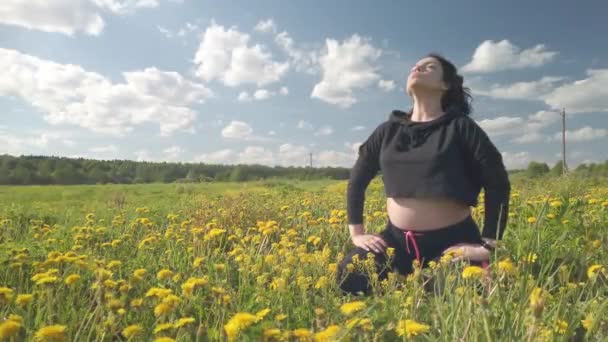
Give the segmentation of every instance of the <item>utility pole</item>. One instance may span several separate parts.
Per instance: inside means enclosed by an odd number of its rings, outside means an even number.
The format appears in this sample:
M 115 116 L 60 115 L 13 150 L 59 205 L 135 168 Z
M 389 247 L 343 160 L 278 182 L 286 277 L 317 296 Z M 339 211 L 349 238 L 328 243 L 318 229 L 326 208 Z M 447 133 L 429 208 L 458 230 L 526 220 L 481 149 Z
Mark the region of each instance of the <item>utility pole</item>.
M 562 115 L 562 167 L 562 175 L 563 175 L 567 172 L 566 157 L 566 147 L 565 126 L 565 108 L 562 108 L 561 117 Z

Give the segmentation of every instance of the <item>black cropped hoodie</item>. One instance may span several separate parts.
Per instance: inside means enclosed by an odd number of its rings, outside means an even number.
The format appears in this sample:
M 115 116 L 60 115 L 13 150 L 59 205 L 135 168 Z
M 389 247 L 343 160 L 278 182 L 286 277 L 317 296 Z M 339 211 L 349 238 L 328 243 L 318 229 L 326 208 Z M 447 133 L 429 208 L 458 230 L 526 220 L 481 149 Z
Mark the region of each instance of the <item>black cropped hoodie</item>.
M 429 121 L 411 121 L 411 113 L 393 109 L 387 120 L 378 125 L 367 139 L 359 146 L 357 159 L 351 170 L 347 190 L 347 219 L 349 224 L 363 224 L 363 211 L 366 187 L 381 169 L 386 197 L 408 197 L 412 198 L 435 197 L 449 198 L 463 202 L 471 206 L 477 206 L 479 193 L 484 187 L 484 221 L 481 236 L 500 240 L 504 233 L 508 217 L 509 201 L 511 186 L 502 156 L 483 129 L 471 118 L 457 110 L 449 108 L 439 117 Z

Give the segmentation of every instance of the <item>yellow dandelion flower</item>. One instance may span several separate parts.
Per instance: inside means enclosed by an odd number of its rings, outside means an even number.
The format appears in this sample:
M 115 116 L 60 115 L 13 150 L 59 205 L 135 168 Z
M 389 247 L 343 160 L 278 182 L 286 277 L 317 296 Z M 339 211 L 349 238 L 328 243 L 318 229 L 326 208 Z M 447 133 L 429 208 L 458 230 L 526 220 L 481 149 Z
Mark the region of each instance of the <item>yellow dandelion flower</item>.
M 537 221 L 536 217 L 531 216 L 533 217 L 528 217 L 527 220 L 528 223 L 533 224 L 537 222 Z
M 550 296 L 548 292 L 545 291 L 539 287 L 536 287 L 531 293 L 529 298 L 530 302 L 530 307 L 533 311 L 535 315 L 539 316 L 542 312 L 546 299 Z
M 562 320 L 560 320 L 558 319 L 555 326 L 554 331 L 561 335 L 565 334 L 568 327 L 568 323 Z
M 498 269 L 501 274 L 514 275 L 518 274 L 517 273 L 517 268 L 509 258 L 508 258 L 498 262 Z
M 13 297 L 14 291 L 11 289 L 7 287 L 0 287 L 0 303 L 8 303 Z
M 524 261 L 526 261 L 528 263 L 535 263 L 537 259 L 537 254 L 530 252 L 525 258 L 524 256 Z
M 142 306 L 143 304 L 143 299 L 139 298 L 137 298 L 132 300 L 131 299 L 130 306 L 134 308 L 138 308 Z
M 601 245 L 601 240 L 597 239 L 593 241 L 592 242 L 592 247 L 596 249 L 600 247 Z
M 307 340 L 311 337 L 312 333 L 307 329 L 303 328 L 299 328 L 292 331 L 292 335 L 298 339 Z
M 22 326 L 22 324 L 18 322 L 11 320 L 7 320 L 2 323 L 0 323 L 0 340 L 7 340 L 14 336 L 18 333 Z
M 174 324 L 172 323 L 165 323 L 156 325 L 154 330 L 154 334 L 158 334 L 157 333 L 172 329 L 174 328 Z
M 183 317 L 185 318 L 180 318 L 174 325 L 175 328 L 180 328 L 185 326 L 191 323 L 195 323 L 195 319 L 191 317 Z
M 54 276 L 45 276 L 40 278 L 36 281 L 36 285 L 42 285 L 53 284 L 57 282 L 58 281 L 58 277 Z
M 336 336 L 340 331 L 340 327 L 337 325 L 331 325 L 326 328 L 326 329 L 315 334 L 314 340 L 317 342 L 333 341 Z
M 268 329 L 264 329 L 262 336 L 262 340 L 265 341 L 273 340 L 274 339 L 279 337 L 281 333 L 281 330 L 277 328 L 266 328 Z
M 142 280 L 146 273 L 146 269 L 140 269 L 142 268 L 134 270 L 133 275 L 133 276 L 139 280 Z
M 204 262 L 204 257 L 197 257 L 193 262 L 193 267 L 197 268 L 198 267 Z
M 484 271 L 481 267 L 477 266 L 468 266 L 466 267 L 465 267 L 462 273 L 462 277 L 465 279 L 474 278 L 480 278 L 484 275 Z
M 329 284 L 329 280 L 327 276 L 321 276 L 317 281 L 314 287 L 317 289 L 321 289 L 326 288 Z
M 270 308 L 267 308 L 259 311 L 255 314 L 259 319 L 263 319 L 271 310 Z
M 590 313 L 582 320 L 581 321 L 582 326 L 587 330 L 590 330 L 593 325 L 594 321 L 593 315 Z
M 365 302 L 361 301 L 355 301 L 351 302 L 345 303 L 341 305 L 340 310 L 342 313 L 346 315 L 350 315 L 361 310 L 365 308 L 366 306 Z
M 605 272 L 605 270 L 603 266 L 598 264 L 594 264 L 587 269 L 587 275 L 589 279 L 593 279 L 593 278 L 597 277 L 598 273 L 603 272 Z
M 163 303 L 159 303 L 154 309 L 154 315 L 158 317 L 159 316 L 167 314 L 173 311 L 174 309 L 175 308 L 171 305 L 167 303 L 161 302 Z
M 77 282 L 80 278 L 80 275 L 76 274 L 72 274 L 67 277 L 66 276 L 65 283 L 67 285 L 72 285 Z
M 175 339 L 168 337 L 159 337 L 154 340 L 154 342 L 175 342 Z
M 174 272 L 170 270 L 166 269 L 161 269 L 157 274 L 157 279 L 160 280 L 164 280 L 170 278 L 174 275 Z
M 229 341 L 234 341 L 239 334 L 241 332 L 252 324 L 258 321 L 259 319 L 257 316 L 246 312 L 239 312 L 234 315 L 224 326 L 224 330 Z
M 19 306 L 26 306 L 32 302 L 33 298 L 33 294 L 20 294 L 16 296 L 15 303 Z
M 144 331 L 144 330 L 141 325 L 137 325 L 135 324 L 127 327 L 122 330 L 122 333 L 124 337 L 128 339 L 134 337 L 143 335 Z
M 38 340 L 47 341 L 63 341 L 65 338 L 65 333 L 68 326 L 62 325 L 51 325 L 40 328 L 35 334 L 35 338 Z
M 285 314 L 279 314 L 275 316 L 275 320 L 277 321 L 281 321 L 287 318 L 289 316 Z
M 430 330 L 430 328 L 428 325 L 420 323 L 410 319 L 406 319 L 398 322 L 397 326 L 395 329 L 399 337 L 400 336 L 405 336 L 409 337 L 416 336 L 420 334 L 424 334 Z

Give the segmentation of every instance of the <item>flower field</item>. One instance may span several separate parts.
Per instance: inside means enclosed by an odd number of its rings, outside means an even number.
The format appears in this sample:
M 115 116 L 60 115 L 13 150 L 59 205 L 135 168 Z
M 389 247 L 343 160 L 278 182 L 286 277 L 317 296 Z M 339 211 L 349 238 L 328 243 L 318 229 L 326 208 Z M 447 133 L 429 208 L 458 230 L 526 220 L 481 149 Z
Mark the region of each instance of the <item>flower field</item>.
M 0 187 L 0 341 L 458 341 L 561 341 L 575 340 L 606 341 L 608 337 L 608 187 L 577 180 L 566 180 L 553 184 L 526 182 L 513 183 L 508 229 L 493 256 L 488 271 L 464 263 L 452 263 L 449 256 L 406 277 L 394 274 L 384 281 L 374 281 L 376 296 L 352 297 L 341 295 L 335 281 L 337 264 L 352 246 L 349 239 L 345 208 L 346 181 L 290 185 L 279 181 L 224 186 L 159 184 L 152 185 L 57 187 Z M 387 219 L 381 181 L 375 179 L 368 189 L 365 206 L 366 230 L 381 231 Z M 473 216 L 481 227 L 483 216 L 483 193 Z M 361 259 L 355 266 L 372 270 L 369 262 Z

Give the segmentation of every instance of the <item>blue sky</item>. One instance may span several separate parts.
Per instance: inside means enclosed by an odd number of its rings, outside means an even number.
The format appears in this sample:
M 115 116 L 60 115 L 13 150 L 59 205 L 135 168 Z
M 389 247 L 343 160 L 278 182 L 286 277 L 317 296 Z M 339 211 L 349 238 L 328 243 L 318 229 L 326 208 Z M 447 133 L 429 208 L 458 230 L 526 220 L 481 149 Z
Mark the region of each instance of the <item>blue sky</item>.
M 557 109 L 567 108 L 568 165 L 572 167 L 582 162 L 600 162 L 608 159 L 608 48 L 605 42 L 607 3 L 603 1 L 560 1 L 356 2 L 351 1 L 309 2 L 260 1 L 126 0 L 31 0 L 26 8 L 21 0 L 3 0 L 0 4 L 0 89 L 0 153 L 93 157 L 97 158 L 218 163 L 251 163 L 304 166 L 312 152 L 314 166 L 353 166 L 358 145 L 395 109 L 408 109 L 412 104 L 403 87 L 410 67 L 429 52 L 439 52 L 457 65 L 474 97 L 472 117 L 481 125 L 501 152 L 509 169 L 525 167 L 532 160 L 554 164 L 561 155 L 561 121 Z

